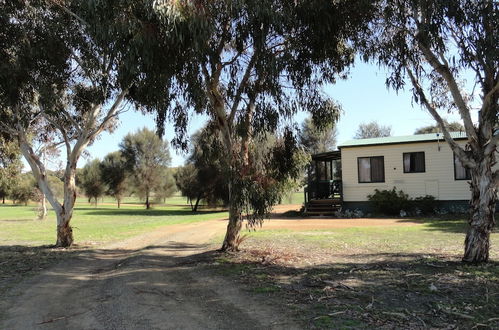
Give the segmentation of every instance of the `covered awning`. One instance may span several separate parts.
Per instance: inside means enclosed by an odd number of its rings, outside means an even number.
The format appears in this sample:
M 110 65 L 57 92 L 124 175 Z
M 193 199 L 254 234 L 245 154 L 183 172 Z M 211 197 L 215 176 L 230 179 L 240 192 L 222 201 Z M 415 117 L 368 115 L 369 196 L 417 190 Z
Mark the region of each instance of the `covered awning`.
M 332 151 L 321 153 L 316 154 L 312 155 L 312 160 L 315 161 L 328 161 L 337 160 L 341 159 L 341 151 L 339 150 L 335 151 Z

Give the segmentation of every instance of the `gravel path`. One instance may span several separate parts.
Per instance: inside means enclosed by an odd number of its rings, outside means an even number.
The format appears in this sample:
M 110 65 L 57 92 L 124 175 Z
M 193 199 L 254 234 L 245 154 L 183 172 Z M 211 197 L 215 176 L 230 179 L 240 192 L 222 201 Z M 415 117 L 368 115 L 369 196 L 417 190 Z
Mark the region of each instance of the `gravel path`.
M 9 307 L 1 329 L 197 329 L 287 329 L 298 328 L 291 317 L 284 312 L 282 307 L 254 296 L 230 282 L 207 271 L 203 265 L 214 256 L 206 244 L 213 236 L 223 234 L 226 225 L 226 221 L 207 221 L 195 224 L 169 226 L 154 232 L 124 241 L 61 263 L 49 270 L 24 282 L 9 293 L 1 305 Z
M 83 252 L 79 257 L 67 260 L 23 282 L 12 290 L 0 302 L 0 313 L 3 319 L 0 329 L 220 329 L 287 329 L 300 328 L 293 315 L 277 302 L 272 302 L 266 296 L 252 294 L 224 278 L 206 270 L 205 264 L 213 261 L 214 255 L 213 246 L 206 244 L 215 236 L 223 235 L 226 225 L 225 220 L 213 220 L 197 223 L 167 226 L 146 234 L 138 236 L 94 250 Z M 295 220 L 274 218 L 264 223 L 264 229 L 275 229 L 286 228 L 296 230 L 335 228 L 358 226 L 394 226 L 415 225 L 414 221 L 407 219 L 305 219 Z

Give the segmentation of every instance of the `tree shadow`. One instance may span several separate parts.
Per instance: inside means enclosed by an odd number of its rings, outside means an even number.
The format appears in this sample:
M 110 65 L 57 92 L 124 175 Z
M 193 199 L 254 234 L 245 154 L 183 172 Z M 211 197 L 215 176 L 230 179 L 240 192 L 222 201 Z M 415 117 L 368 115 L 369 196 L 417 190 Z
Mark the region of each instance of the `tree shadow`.
M 210 210 L 193 212 L 190 208 L 186 207 L 186 208 L 182 210 L 154 209 L 113 209 L 101 208 L 103 209 L 95 208 L 81 208 L 79 207 L 74 210 L 82 211 L 86 211 L 87 215 L 107 216 L 111 215 L 120 216 L 184 216 L 203 215 L 208 214 L 221 213 L 221 211 Z
M 491 328 L 499 326 L 496 313 L 499 308 L 499 262 L 495 261 L 481 265 L 468 265 L 453 257 L 447 257 L 437 254 L 420 254 L 374 253 L 376 254 L 344 255 L 336 262 L 331 262 L 318 265 L 295 267 L 286 260 L 274 262 L 273 256 L 249 254 L 248 259 L 232 256 L 217 270 L 247 286 L 254 292 L 277 296 L 283 301 L 292 302 L 295 308 L 307 315 L 310 327 L 339 328 L 402 328 L 406 329 L 429 328 L 444 328 L 453 324 L 467 329 L 481 323 Z
M 95 301 L 94 309 L 112 312 L 114 300 L 126 301 L 128 308 L 143 311 L 145 316 L 164 312 L 165 306 L 176 306 L 180 303 L 215 314 L 222 310 L 243 325 L 259 321 L 248 319 L 248 313 L 242 312 L 249 300 L 259 305 L 283 306 L 283 312 L 292 314 L 291 321 L 308 328 L 443 328 L 453 324 L 468 329 L 479 323 L 493 328 L 499 325 L 496 315 L 499 305 L 499 262 L 493 261 L 488 264 L 474 266 L 461 263 L 457 258 L 433 254 L 397 253 L 381 253 L 335 256 L 332 261 L 316 265 L 308 265 L 282 262 L 283 255 L 250 254 L 250 251 L 228 254 L 208 249 L 210 245 L 167 242 L 163 244 L 148 246 L 140 250 L 54 249 L 50 246 L 29 247 L 19 246 L 0 246 L 1 262 L 5 262 L 7 254 L 18 255 L 17 261 L 9 261 L 7 267 L 17 268 L 17 273 L 23 273 L 25 269 L 20 269 L 20 260 L 28 259 L 33 269 L 52 267 L 50 271 L 43 274 L 43 290 L 60 294 L 61 290 L 72 290 L 84 282 L 102 294 L 100 300 Z M 238 303 L 227 303 L 224 291 L 241 291 Z M 58 253 L 59 257 L 45 263 L 31 264 L 34 259 L 43 260 L 49 253 Z M 217 328 L 210 319 L 199 318 L 206 328 Z M 154 296 L 154 305 L 145 307 L 140 304 L 151 303 L 144 298 Z M 90 279 L 79 274 L 89 272 L 97 276 Z M 115 296 L 112 288 L 120 287 L 119 296 Z M 4 274 L 0 274 L 0 283 L 5 285 Z M 62 260 L 66 261 L 54 267 L 54 263 Z M 11 283 L 19 279 L 14 277 L 7 281 Z M 51 295 L 43 298 L 52 301 Z

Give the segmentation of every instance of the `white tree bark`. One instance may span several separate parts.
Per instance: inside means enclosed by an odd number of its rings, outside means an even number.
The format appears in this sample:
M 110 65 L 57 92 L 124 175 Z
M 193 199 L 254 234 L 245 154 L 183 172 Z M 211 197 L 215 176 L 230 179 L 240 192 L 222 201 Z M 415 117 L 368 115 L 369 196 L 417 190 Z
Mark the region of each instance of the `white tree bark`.
M 118 96 L 114 102 L 101 119 L 99 118 L 103 111 L 103 105 L 95 105 L 92 109 L 76 129 L 78 133 L 71 142 L 68 136 L 68 128 L 57 124 L 45 112 L 43 114 L 49 122 L 53 123 L 63 138 L 66 149 L 66 165 L 64 173 L 64 196 L 62 202 L 58 201 L 49 184 L 47 174 L 46 168 L 32 147 L 31 142 L 28 137 L 28 133 L 24 128 L 19 125 L 15 131 L 20 147 L 22 153 L 29 165 L 40 189 L 47 199 L 56 213 L 57 225 L 57 237 L 56 246 L 61 247 L 68 247 L 72 245 L 73 241 L 72 229 L 70 224 L 76 199 L 76 173 L 77 163 L 82 153 L 91 141 L 95 139 L 119 113 L 119 108 L 124 100 L 128 90 L 124 90 Z

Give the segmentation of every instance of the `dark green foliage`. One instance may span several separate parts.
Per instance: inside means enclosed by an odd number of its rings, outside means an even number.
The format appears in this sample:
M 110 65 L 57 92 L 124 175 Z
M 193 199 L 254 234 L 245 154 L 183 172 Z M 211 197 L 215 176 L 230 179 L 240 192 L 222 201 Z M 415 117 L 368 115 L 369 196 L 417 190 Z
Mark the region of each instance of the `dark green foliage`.
M 441 128 L 437 125 L 429 125 L 431 126 L 427 126 L 419 128 L 413 133 L 415 134 L 419 134 L 438 133 L 442 133 L 442 132 Z M 457 122 L 454 122 L 448 123 L 445 119 L 444 122 L 449 132 L 463 132 L 465 131 L 464 127 L 461 123 Z
M 119 151 L 115 151 L 105 156 L 103 160 L 100 164 L 100 170 L 103 183 L 107 184 L 107 189 L 106 193 L 112 196 L 116 199 L 118 204 L 118 209 L 120 206 L 121 200 L 127 190 L 127 184 L 126 161 L 121 152 Z
M 172 168 L 164 167 L 162 172 L 158 178 L 159 182 L 158 186 L 154 191 L 155 198 L 159 202 L 164 202 L 166 198 L 170 197 L 177 191 L 176 186 L 176 182 L 173 173 Z
M 411 198 L 401 190 L 397 191 L 395 187 L 391 190 L 381 190 L 375 189 L 374 193 L 367 196 L 370 202 L 371 202 L 376 213 L 390 215 L 398 215 L 401 210 L 408 212 L 414 212 L 417 214 L 429 215 L 434 213 L 438 205 L 438 202 L 434 196 L 428 195 L 417 197 L 413 199 Z
M 311 117 L 307 117 L 303 122 L 301 126 L 300 134 L 299 138 L 301 146 L 309 153 L 313 154 L 335 150 L 337 141 L 336 139 L 337 135 L 336 122 L 332 123 L 324 128 L 324 130 L 320 130 L 315 126 Z M 339 115 L 340 110 L 338 110 Z
M 184 196 L 190 200 L 194 211 L 196 211 L 198 205 L 201 200 L 210 206 L 227 205 L 229 195 L 227 177 L 229 173 L 227 154 L 221 140 L 220 133 L 211 123 L 194 134 L 191 139 L 191 152 L 185 166 L 177 173 L 176 178 L 177 185 Z
M 410 200 L 408 195 L 401 190 L 397 191 L 395 187 L 391 190 L 381 190 L 375 189 L 373 194 L 367 196 L 369 201 L 372 202 L 375 212 L 382 214 L 393 215 L 398 215 L 401 210 L 407 211 L 410 206 Z
M 361 139 L 381 137 L 386 137 L 391 136 L 391 126 L 386 126 L 382 125 L 375 121 L 367 123 L 361 123 L 358 128 L 354 136 L 354 139 Z
M 163 182 L 161 176 L 163 176 L 165 170 L 169 165 L 171 160 L 169 152 L 168 143 L 161 140 L 158 135 L 144 127 L 135 133 L 128 133 L 120 144 L 120 149 L 126 163 L 126 168 L 132 179 L 132 183 L 136 193 L 145 200 L 147 209 L 150 209 L 150 199 L 151 193 L 160 188 Z
M 13 185 L 11 190 L 10 195 L 14 203 L 21 203 L 26 205 L 30 200 L 34 200 L 36 197 L 36 191 L 34 185 L 33 179 L 30 175 L 24 174 L 19 177 L 18 181 Z
M 424 196 L 417 197 L 413 199 L 411 204 L 412 204 L 413 209 L 418 210 L 423 214 L 425 215 L 432 214 L 434 213 L 438 205 L 438 203 L 434 196 L 428 195 Z
M 7 196 L 11 193 L 12 188 L 19 179 L 20 181 L 20 176 L 22 168 L 22 163 L 20 159 L 21 156 L 20 151 L 15 142 L 11 142 L 5 139 L 0 136 L 0 198 L 3 202 Z
M 202 197 L 202 190 L 199 188 L 203 187 L 199 182 L 197 174 L 197 170 L 193 164 L 189 163 L 178 169 L 174 176 L 177 187 L 180 190 L 181 194 L 187 198 L 191 204 L 192 210 L 197 212 L 197 208 L 199 201 Z M 192 203 L 194 200 L 194 206 Z
M 81 179 L 82 183 L 82 187 L 86 196 L 88 197 L 89 203 L 93 197 L 95 204 L 97 206 L 97 199 L 102 196 L 103 196 L 107 188 L 102 178 L 101 165 L 100 161 L 97 159 L 95 159 L 85 165 L 82 171 L 82 177 Z

